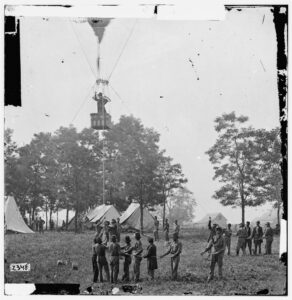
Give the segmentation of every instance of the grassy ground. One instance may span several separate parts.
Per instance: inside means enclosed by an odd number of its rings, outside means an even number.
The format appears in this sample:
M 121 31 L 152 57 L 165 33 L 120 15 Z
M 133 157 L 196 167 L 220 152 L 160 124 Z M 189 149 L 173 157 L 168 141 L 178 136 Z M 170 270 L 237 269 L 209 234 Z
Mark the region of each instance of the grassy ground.
M 180 280 L 174 282 L 170 280 L 170 257 L 165 257 L 158 261 L 158 269 L 155 274 L 156 278 L 154 282 L 146 280 L 147 276 L 146 259 L 141 262 L 141 277 L 143 281 L 140 283 L 143 295 L 181 295 L 185 294 L 200 295 L 225 295 L 244 294 L 255 295 L 259 290 L 268 289 L 270 295 L 277 295 L 285 293 L 287 268 L 279 262 L 279 240 L 276 236 L 273 245 L 273 256 L 235 256 L 236 237 L 232 237 L 232 256 L 224 256 L 224 280 L 219 280 L 215 277 L 214 281 L 206 283 L 210 262 L 206 256 L 200 256 L 200 252 L 205 248 L 207 232 L 193 230 L 183 233 L 182 241 L 183 247 L 179 269 Z M 5 236 L 5 274 L 6 282 L 13 283 L 80 283 L 81 293 L 92 284 L 91 247 L 94 233 L 90 232 L 79 234 L 68 232 L 45 232 L 45 234 L 10 234 Z M 31 272 L 9 272 L 9 263 L 25 263 L 31 263 Z M 108 283 L 93 285 L 93 292 L 97 294 L 102 290 L 110 290 L 113 286 Z M 158 241 L 157 245 L 158 257 L 166 250 L 164 241 Z M 57 266 L 57 260 L 65 260 L 70 262 L 66 265 Z M 78 262 L 78 270 L 72 270 L 71 263 Z M 144 249 L 148 245 L 147 238 L 143 237 L 142 241 Z M 121 259 L 120 264 L 120 277 L 122 276 L 123 264 Z M 121 287 L 122 283 L 115 285 Z M 124 240 L 124 234 L 121 239 Z

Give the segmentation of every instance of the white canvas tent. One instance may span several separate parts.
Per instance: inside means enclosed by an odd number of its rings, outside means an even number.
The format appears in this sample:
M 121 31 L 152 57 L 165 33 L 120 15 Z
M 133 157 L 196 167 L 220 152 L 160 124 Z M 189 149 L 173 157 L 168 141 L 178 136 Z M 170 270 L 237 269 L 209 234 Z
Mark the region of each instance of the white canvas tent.
M 141 215 L 140 210 L 140 205 L 137 203 L 131 203 L 128 208 L 122 215 L 120 219 L 120 223 L 122 227 L 135 229 L 139 231 L 141 227 L 140 224 Z M 152 215 L 149 212 L 147 208 L 143 208 L 143 229 L 146 231 L 152 230 L 154 227 L 154 219 Z
M 91 223 L 91 224 L 99 222 L 109 221 L 109 223 L 112 219 L 116 219 L 120 217 L 120 214 L 116 208 L 112 205 L 99 205 L 101 206 L 97 206 L 89 211 L 86 215 L 85 218 L 87 220 L 83 220 L 87 223 Z M 74 230 L 75 226 L 75 215 L 70 221 L 68 225 L 68 229 L 70 230 Z
M 10 196 L 7 197 L 5 197 L 5 205 L 4 209 L 5 213 L 5 231 L 10 231 L 22 233 L 35 233 L 27 226 L 22 217 L 15 201 L 14 197 Z
M 226 226 L 227 228 L 227 220 L 223 215 L 222 213 L 210 213 L 212 214 L 208 214 L 203 218 L 200 221 L 196 222 L 195 223 L 195 227 L 203 228 L 207 228 L 208 227 L 209 217 L 211 217 L 211 221 L 213 225 L 214 223 L 218 224 L 221 227 L 225 228 Z

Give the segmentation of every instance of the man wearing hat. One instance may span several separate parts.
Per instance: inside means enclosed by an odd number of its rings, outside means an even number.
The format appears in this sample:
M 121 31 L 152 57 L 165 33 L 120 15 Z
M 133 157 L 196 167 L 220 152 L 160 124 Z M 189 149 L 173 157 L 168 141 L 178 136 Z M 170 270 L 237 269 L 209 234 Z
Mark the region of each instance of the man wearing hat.
M 241 248 L 242 251 L 244 256 L 246 254 L 245 249 L 246 238 L 248 237 L 247 232 L 244 226 L 244 224 L 240 224 L 239 227 L 240 227 L 238 231 L 237 230 L 238 242 L 237 240 L 236 254 L 238 257 Z
M 126 238 L 125 239 L 126 245 L 121 247 L 122 251 L 122 255 L 125 257 L 124 264 L 124 274 L 122 278 L 123 281 L 128 282 L 130 279 L 130 275 L 129 268 L 131 264 L 132 261 L 131 256 L 133 249 L 132 245 L 131 244 L 131 240 L 129 236 L 128 235 L 124 237 Z
M 178 239 L 178 233 L 175 232 L 173 235 L 173 241 L 170 246 L 168 251 L 159 257 L 162 258 L 170 253 L 171 255 L 171 264 L 172 280 L 176 280 L 178 276 L 178 268 L 180 260 L 180 256 L 182 249 L 182 244 Z
M 152 281 L 153 279 L 154 281 L 154 271 L 158 268 L 157 264 L 157 260 L 156 247 L 155 245 L 152 237 L 150 237 L 148 238 L 149 246 L 147 247 L 147 251 L 145 255 L 144 254 L 144 258 L 147 258 L 147 264 L 148 274 Z
M 254 255 L 257 255 L 257 250 L 259 250 L 259 254 L 261 254 L 261 246 L 263 239 L 263 230 L 261 226 L 260 225 L 260 221 L 258 221 L 257 220 L 256 225 L 253 229 L 252 236 L 252 240 L 253 238 L 255 248 L 254 251 Z
M 213 251 L 211 254 L 212 255 L 210 269 L 210 274 L 207 281 L 211 281 L 214 277 L 214 272 L 216 264 L 217 262 L 218 266 L 218 271 L 219 279 L 222 279 L 223 258 L 224 257 L 225 247 L 225 241 L 223 236 L 223 232 L 222 228 L 218 227 L 216 229 L 216 234 L 212 240 L 210 242 L 207 247 L 201 254 L 202 255 L 210 250 Z
M 138 282 L 140 279 L 140 264 L 141 264 L 143 248 L 142 247 L 141 236 L 139 232 L 136 232 L 135 234 L 135 238 L 136 242 L 133 249 L 134 267 L 134 278 L 135 282 Z
M 268 223 L 267 221 L 266 226 L 264 233 L 263 238 L 266 239 L 265 250 L 265 255 L 267 255 L 272 254 L 271 250 L 273 239 L 273 229 L 271 227 L 269 221 Z

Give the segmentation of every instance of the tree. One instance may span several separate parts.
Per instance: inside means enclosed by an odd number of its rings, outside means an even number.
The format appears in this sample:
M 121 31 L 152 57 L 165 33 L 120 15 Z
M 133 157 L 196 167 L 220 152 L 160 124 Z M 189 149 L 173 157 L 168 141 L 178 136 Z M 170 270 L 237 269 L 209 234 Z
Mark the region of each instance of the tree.
M 195 217 L 194 213 L 194 209 L 196 205 L 196 201 L 194 197 L 193 198 L 193 193 L 186 188 L 187 187 L 183 187 L 175 190 L 175 192 L 168 198 L 167 205 L 167 215 L 171 223 L 172 223 L 176 220 L 180 221 L 183 223 L 191 222 L 194 218 Z
M 283 181 L 281 171 L 281 162 L 282 158 L 281 151 L 280 128 L 276 128 L 269 131 L 264 129 L 257 130 L 257 138 L 256 142 L 257 152 L 261 161 L 260 170 L 261 174 L 258 179 L 257 184 L 261 187 L 261 191 L 266 200 L 273 203 L 273 207 L 277 209 L 277 217 L 278 225 L 280 225 L 280 212 L 282 205 L 282 200 L 281 193 L 283 186 Z
M 171 197 L 173 190 L 183 187 L 181 186 L 187 182 L 187 180 L 182 173 L 182 169 L 180 164 L 172 164 L 172 158 L 163 156 L 164 153 L 162 151 L 156 177 L 156 182 L 160 190 L 163 204 L 163 214 L 162 212 L 163 227 L 165 223 L 166 211 L 166 205 L 169 195 Z
M 210 162 L 214 165 L 215 175 L 213 179 L 217 179 L 223 184 L 220 189 L 215 192 L 214 198 L 219 200 L 224 206 L 241 207 L 242 215 L 242 222 L 245 223 L 245 208 L 248 206 L 257 206 L 263 204 L 266 200 L 263 193 L 261 193 L 262 187 L 258 185 L 257 180 L 261 176 L 260 168 L 261 162 L 256 144 L 256 131 L 251 127 L 243 127 L 248 119 L 244 116 L 236 117 L 235 112 L 223 115 L 215 119 L 215 129 L 218 133 L 218 137 L 214 145 L 206 152 L 209 156 Z
M 118 184 L 124 189 L 125 193 L 130 200 L 134 199 L 139 202 L 140 206 L 141 220 L 141 231 L 143 231 L 143 211 L 144 207 L 153 206 L 161 202 L 161 197 L 159 197 L 157 187 L 155 183 L 156 172 L 158 168 L 160 156 L 159 155 L 159 148 L 158 144 L 160 135 L 150 128 L 145 128 L 140 121 L 132 116 L 121 116 L 119 123 L 115 124 L 111 130 L 105 134 L 107 148 L 109 149 L 107 152 L 112 154 L 115 161 L 115 169 L 119 171 L 116 176 Z

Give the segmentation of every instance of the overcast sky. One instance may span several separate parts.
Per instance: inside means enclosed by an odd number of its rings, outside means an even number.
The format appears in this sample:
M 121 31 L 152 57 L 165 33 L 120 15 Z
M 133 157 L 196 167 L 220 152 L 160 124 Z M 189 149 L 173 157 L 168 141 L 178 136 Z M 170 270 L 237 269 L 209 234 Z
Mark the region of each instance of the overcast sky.
M 212 180 L 214 172 L 205 152 L 215 143 L 214 119 L 223 113 L 235 112 L 249 117 L 249 125 L 259 128 L 271 129 L 279 125 L 279 112 L 277 91 L 276 54 L 276 39 L 272 13 L 269 8 L 248 8 L 241 11 L 234 10 L 227 12 L 225 21 L 158 21 L 154 19 L 113 19 L 107 28 L 101 45 L 102 73 L 106 78 L 111 72 L 132 29 L 132 34 L 112 75 L 110 83 L 119 96 L 110 87 L 108 96 L 113 100 L 107 107 L 115 123 L 122 114 L 132 114 L 141 120 L 145 126 L 152 127 L 161 134 L 160 144 L 175 161 L 182 164 L 183 170 L 189 181 L 188 188 L 193 192 L 198 204 L 196 211 L 196 221 L 208 213 L 222 212 L 230 222 L 241 222 L 241 210 L 223 206 L 211 197 L 219 185 Z M 47 19 L 26 17 L 21 20 L 22 108 L 5 107 L 5 126 L 14 129 L 14 139 L 21 145 L 30 141 L 33 134 L 42 131 L 53 132 L 61 126 L 67 126 L 71 123 L 80 130 L 90 126 L 90 113 L 95 112 L 95 103 L 91 98 L 94 91 L 90 90 L 96 78 L 97 39 L 88 23 L 79 23 L 63 18 L 53 18 Z M 247 219 L 251 220 L 263 213 L 267 206 L 247 210 Z

